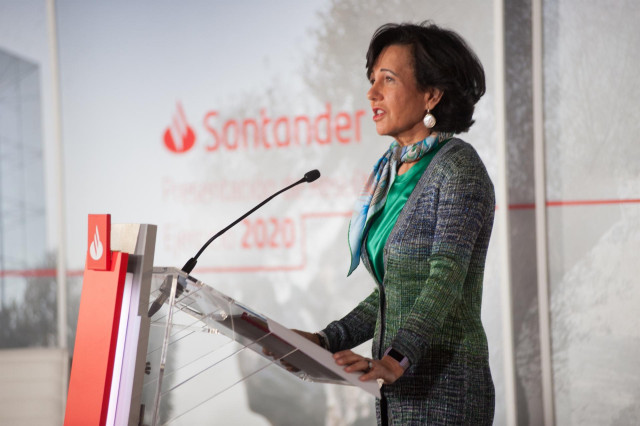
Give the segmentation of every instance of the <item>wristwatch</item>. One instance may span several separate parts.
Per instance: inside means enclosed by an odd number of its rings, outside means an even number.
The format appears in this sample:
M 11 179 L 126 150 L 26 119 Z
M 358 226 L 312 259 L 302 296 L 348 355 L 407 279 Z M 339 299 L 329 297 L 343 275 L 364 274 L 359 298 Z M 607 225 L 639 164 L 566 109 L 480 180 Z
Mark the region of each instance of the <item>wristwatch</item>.
M 406 370 L 409 366 L 410 362 L 408 358 L 392 347 L 390 347 L 385 351 L 384 355 L 387 356 L 387 355 L 399 362 L 400 366 L 404 369 Z

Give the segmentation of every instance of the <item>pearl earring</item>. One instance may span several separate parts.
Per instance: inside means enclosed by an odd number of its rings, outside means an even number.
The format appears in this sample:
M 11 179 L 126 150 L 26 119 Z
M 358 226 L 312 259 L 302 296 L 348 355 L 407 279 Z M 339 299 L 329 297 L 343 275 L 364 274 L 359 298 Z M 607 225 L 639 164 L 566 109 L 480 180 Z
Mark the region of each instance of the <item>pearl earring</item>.
M 428 129 L 430 129 L 434 127 L 436 123 L 436 121 L 435 117 L 431 114 L 429 109 L 427 109 L 427 112 L 425 116 L 424 117 L 423 121 L 425 125 Z

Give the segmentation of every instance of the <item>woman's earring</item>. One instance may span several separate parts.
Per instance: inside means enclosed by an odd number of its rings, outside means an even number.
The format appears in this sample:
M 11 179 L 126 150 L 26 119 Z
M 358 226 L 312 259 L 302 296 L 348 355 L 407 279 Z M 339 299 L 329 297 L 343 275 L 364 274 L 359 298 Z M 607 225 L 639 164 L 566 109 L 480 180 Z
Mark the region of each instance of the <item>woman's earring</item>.
M 436 123 L 436 121 L 435 117 L 431 114 L 429 109 L 427 109 L 427 112 L 423 120 L 424 123 L 427 128 L 430 129 L 434 127 Z

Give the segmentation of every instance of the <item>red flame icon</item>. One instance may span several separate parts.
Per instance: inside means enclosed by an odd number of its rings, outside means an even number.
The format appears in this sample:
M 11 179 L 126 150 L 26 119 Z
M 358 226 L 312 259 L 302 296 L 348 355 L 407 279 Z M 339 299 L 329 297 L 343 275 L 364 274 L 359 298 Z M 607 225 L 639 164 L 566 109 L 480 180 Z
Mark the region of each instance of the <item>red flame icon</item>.
M 182 153 L 186 152 L 192 148 L 195 142 L 195 134 L 192 128 L 187 122 L 185 113 L 180 102 L 177 102 L 177 114 L 174 116 L 172 124 L 166 130 L 163 138 L 165 146 L 171 151 L 175 153 Z
M 92 259 L 98 261 L 101 257 L 102 259 L 103 251 L 103 246 L 101 241 L 100 240 L 98 228 L 96 225 L 96 230 L 95 232 L 93 241 L 90 246 L 90 255 Z

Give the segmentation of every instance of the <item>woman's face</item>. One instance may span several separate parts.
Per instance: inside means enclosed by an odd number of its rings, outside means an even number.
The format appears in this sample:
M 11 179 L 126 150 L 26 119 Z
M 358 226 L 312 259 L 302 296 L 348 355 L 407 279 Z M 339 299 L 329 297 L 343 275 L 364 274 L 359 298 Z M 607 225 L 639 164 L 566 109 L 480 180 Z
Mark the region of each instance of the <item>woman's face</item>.
M 434 107 L 441 96 L 434 97 L 433 92 L 424 92 L 418 89 L 412 62 L 412 55 L 410 46 L 404 45 L 391 45 L 384 48 L 376 60 L 370 76 L 371 87 L 367 93 L 367 97 L 370 101 L 373 112 L 373 118 L 378 134 L 391 136 L 403 145 L 409 145 L 419 141 L 428 136 L 430 132 L 422 121 L 426 110 Z

